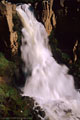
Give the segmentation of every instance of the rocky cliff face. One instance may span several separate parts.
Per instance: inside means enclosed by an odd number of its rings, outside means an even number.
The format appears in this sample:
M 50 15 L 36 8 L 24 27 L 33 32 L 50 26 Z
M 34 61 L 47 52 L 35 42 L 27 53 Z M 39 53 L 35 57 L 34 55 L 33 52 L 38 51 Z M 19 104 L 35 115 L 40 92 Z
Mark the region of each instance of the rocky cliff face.
M 49 34 L 50 34 L 53 28 L 54 26 L 55 28 L 56 23 L 54 11 L 52 9 L 53 4 L 53 0 L 49 0 L 51 1 L 43 1 L 43 7 L 42 16 L 42 20 L 45 26 L 46 30 L 48 33 Z
M 53 6 L 53 0 L 48 1 L 44 0 L 42 1 L 41 1 L 35 4 L 35 9 L 37 12 L 37 19 L 44 24 L 45 27 L 48 34 L 49 36 L 51 32 L 54 26 L 55 28 L 56 24 L 56 21 L 54 12 L 52 8 Z
M 55 27 L 55 36 L 58 42 L 58 47 L 64 52 L 65 52 L 71 56 L 71 59 L 74 59 L 74 62 L 80 56 L 79 52 L 80 48 L 80 28 L 80 0 L 45 0 L 40 0 L 35 3 L 34 1 L 33 8 L 34 8 L 37 19 L 44 24 L 45 27 L 48 34 L 49 36 L 53 28 L 53 32 Z M 1 51 L 10 56 L 16 54 L 18 49 L 18 45 L 17 41 L 18 35 L 17 37 L 16 29 L 14 32 L 13 27 L 14 27 L 13 20 L 13 16 L 16 15 L 16 10 L 15 12 L 16 7 L 15 5 L 4 1 L 0 3 L 0 51 Z M 77 40 L 78 40 L 78 43 L 76 47 L 77 50 L 74 50 L 75 45 Z M 74 56 L 76 56 L 75 53 L 78 52 L 77 57 Z M 15 1 L 13 0 L 8 0 L 11 1 Z M 17 26 L 16 23 L 15 26 Z M 18 27 L 17 27 L 18 29 L 20 28 Z M 18 0 L 14 0 L 16 1 Z M 18 26 L 20 26 L 19 24 Z
M 70 56 L 73 61 L 77 61 L 78 58 L 80 58 L 80 29 L 80 0 L 42 0 L 44 1 L 39 1 L 39 2 L 35 4 L 35 9 L 37 13 L 37 19 L 44 24 L 45 27 L 48 34 L 49 36 L 52 30 L 54 31 L 54 27 L 55 29 L 55 38 L 57 39 L 58 43 L 58 49 L 59 47 L 62 51 L 62 52 L 66 53 Z
M 80 21 L 79 23 L 80 19 L 80 0 L 54 0 L 53 7 L 54 12 L 56 17 L 56 25 L 55 36 L 58 41 L 58 47 L 64 52 L 68 54 L 71 58 L 72 59 L 75 61 L 79 58 L 80 60 Z
M 16 54 L 18 50 L 18 45 L 17 38 L 18 40 L 17 32 L 13 30 L 14 25 L 13 22 L 13 16 L 16 15 L 16 5 L 10 3 L 5 1 L 6 0 L 2 0 L 4 1 L 0 2 L 0 42 L 1 46 L 0 47 L 0 51 L 4 53 L 6 56 L 10 57 Z M 36 3 L 35 2 L 34 9 L 36 10 L 36 14 L 38 15 L 36 15 L 38 20 L 43 23 L 46 29 L 46 30 L 50 36 L 50 32 L 52 31 L 53 27 L 57 26 L 56 25 L 55 15 L 53 9 L 52 11 L 53 4 L 53 0 L 48 1 L 44 0 L 45 1 L 40 1 Z
M 14 30 L 13 32 L 13 25 L 14 27 L 13 20 L 13 14 L 15 14 L 16 13 L 15 8 L 16 10 L 16 6 L 4 1 L 3 0 L 0 4 L 0 51 L 4 53 L 5 55 L 9 57 L 16 54 L 17 52 L 18 47 L 17 38 L 17 34 Z

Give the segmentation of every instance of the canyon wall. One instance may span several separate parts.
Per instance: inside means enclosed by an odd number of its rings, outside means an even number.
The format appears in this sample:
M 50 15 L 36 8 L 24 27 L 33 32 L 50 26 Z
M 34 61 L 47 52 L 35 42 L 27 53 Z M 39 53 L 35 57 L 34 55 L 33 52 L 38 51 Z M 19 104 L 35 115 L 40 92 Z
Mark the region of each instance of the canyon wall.
M 62 51 L 63 52 L 68 54 L 74 62 L 78 60 L 76 59 L 80 59 L 80 21 L 79 23 L 80 19 L 80 0 L 54 0 L 53 7 L 54 12 L 56 17 L 56 24 L 55 37 L 58 41 L 58 46 Z
M 53 6 L 53 0 L 48 1 L 44 0 L 42 1 L 38 1 L 40 2 L 35 3 L 35 7 L 34 7 L 36 11 L 37 15 L 36 16 L 39 21 L 43 23 L 45 27 L 48 34 L 49 36 L 52 30 L 56 25 L 56 21 L 54 12 L 52 8 Z
M 10 57 L 16 55 L 18 50 L 18 40 L 17 42 L 18 37 L 17 33 L 18 32 L 14 31 L 13 27 L 14 29 L 13 17 L 16 16 L 16 6 L 15 4 L 11 4 L 11 3 L 4 0 L 1 1 L 3 2 L 0 2 L 0 51 L 4 53 L 6 55 L 4 56 Z M 43 23 L 45 27 L 47 32 L 48 32 L 48 34 L 49 36 L 52 30 L 56 25 L 55 15 L 53 9 L 52 11 L 53 4 L 53 0 L 48 1 L 44 0 L 42 1 L 36 2 L 34 6 L 34 8 L 36 12 L 36 16 L 39 21 Z
M 13 56 L 17 53 L 18 47 L 17 38 L 18 36 L 17 35 L 17 31 L 16 33 L 13 29 L 14 26 L 13 21 L 13 14 L 17 13 L 16 12 L 16 5 L 11 5 L 13 4 L 3 1 L 0 3 L 0 51 L 4 53 L 5 55 L 5 56 L 9 57 Z
M 80 51 L 80 15 L 80 0 L 44 0 L 40 0 L 35 2 L 34 2 L 33 6 L 36 17 L 38 20 L 39 21 L 43 23 L 45 27 L 48 34 L 49 36 L 51 33 L 51 31 L 53 31 L 55 36 L 54 35 L 53 39 L 54 41 L 54 36 L 58 42 L 58 47 L 64 52 L 71 56 L 71 59 L 74 59 L 75 62 L 80 55 L 79 51 Z M 17 54 L 18 50 L 18 36 L 16 30 L 13 29 L 14 27 L 15 26 L 17 26 L 16 21 L 14 25 L 13 21 L 13 17 L 16 16 L 16 5 L 9 2 L 5 2 L 5 0 L 1 1 L 3 2 L 0 2 L 0 51 L 1 51 L 7 55 L 5 56 L 13 56 Z M 17 29 L 20 30 L 19 24 L 18 26 Z M 11 1 L 13 1 L 14 4 L 14 0 Z M 17 0 L 15 0 L 16 3 Z M 15 20 L 18 21 L 17 19 Z M 21 0 L 23 1 L 25 0 Z

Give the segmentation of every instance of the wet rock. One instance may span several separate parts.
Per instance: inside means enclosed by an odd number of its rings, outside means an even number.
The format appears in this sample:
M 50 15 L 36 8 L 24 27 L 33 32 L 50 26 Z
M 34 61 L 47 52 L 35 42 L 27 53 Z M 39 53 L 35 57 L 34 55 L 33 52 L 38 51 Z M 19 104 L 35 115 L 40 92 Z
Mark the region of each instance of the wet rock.
M 27 106 L 27 107 L 31 112 L 31 116 L 33 116 L 33 119 L 31 120 L 42 120 L 40 119 L 45 117 L 45 113 L 38 104 L 38 103 L 35 102 L 33 98 L 28 97 L 24 97 L 22 98 L 25 102 L 26 100 Z

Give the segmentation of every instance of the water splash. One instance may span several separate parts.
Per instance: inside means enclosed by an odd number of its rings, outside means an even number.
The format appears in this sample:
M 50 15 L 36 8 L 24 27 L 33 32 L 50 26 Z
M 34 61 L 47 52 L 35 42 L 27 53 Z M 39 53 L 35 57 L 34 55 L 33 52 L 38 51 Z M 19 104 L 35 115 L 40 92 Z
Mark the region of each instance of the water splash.
M 51 120 L 78 120 L 79 117 L 80 119 L 80 113 L 79 109 L 80 105 L 80 96 L 78 92 L 76 90 L 74 86 L 74 81 L 72 76 L 68 74 L 68 68 L 64 65 L 59 65 L 52 56 L 52 54 L 49 48 L 48 43 L 48 37 L 46 31 L 44 27 L 41 23 L 37 21 L 33 14 L 29 9 L 30 8 L 30 4 L 27 5 L 25 4 L 17 7 L 17 12 L 22 22 L 23 26 L 22 32 L 23 36 L 22 38 L 21 55 L 23 62 L 24 60 L 25 65 L 24 70 L 26 74 L 29 71 L 31 71 L 31 75 L 28 77 L 27 77 L 25 85 L 21 90 L 23 91 L 23 96 L 29 96 L 34 98 L 45 111 L 46 113 L 46 117 L 47 117 Z

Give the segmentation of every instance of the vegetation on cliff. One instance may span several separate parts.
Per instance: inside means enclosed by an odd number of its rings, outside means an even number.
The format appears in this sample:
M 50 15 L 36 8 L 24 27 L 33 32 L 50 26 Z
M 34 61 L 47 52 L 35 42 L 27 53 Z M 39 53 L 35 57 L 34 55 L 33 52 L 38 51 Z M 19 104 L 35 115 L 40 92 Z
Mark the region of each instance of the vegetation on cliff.
M 17 64 L 15 63 L 17 62 L 8 61 L 1 52 L 0 54 L 0 119 L 11 120 L 11 119 L 30 120 L 41 120 L 38 115 L 38 114 L 42 116 L 43 118 L 45 115 L 45 114 L 41 109 L 39 106 L 35 107 L 35 109 L 33 109 L 34 105 L 34 100 L 31 98 L 27 97 L 23 97 L 19 94 L 21 94 L 21 91 L 17 88 L 16 87 L 14 81 L 14 73 L 18 68 Z

